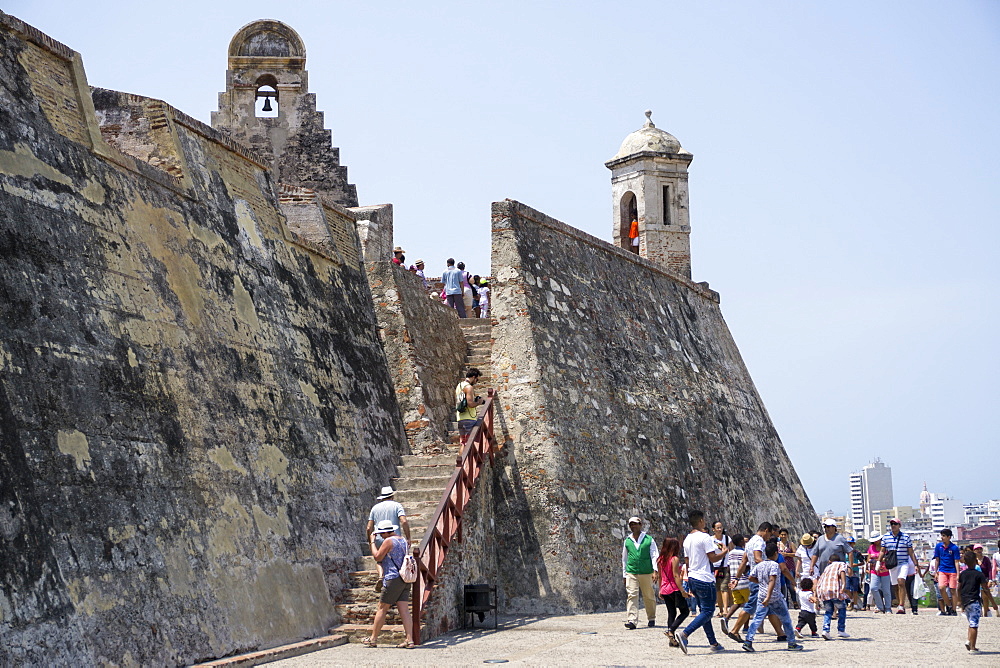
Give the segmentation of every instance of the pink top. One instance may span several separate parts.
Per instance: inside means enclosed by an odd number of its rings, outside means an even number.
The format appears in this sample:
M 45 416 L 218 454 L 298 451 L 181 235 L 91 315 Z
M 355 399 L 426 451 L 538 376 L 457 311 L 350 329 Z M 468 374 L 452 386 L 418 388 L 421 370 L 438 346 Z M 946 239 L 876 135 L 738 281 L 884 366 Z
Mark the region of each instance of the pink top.
M 670 558 L 665 568 L 661 563 L 660 570 L 660 589 L 659 593 L 662 595 L 668 595 L 679 590 L 672 569 L 679 559 L 675 556 Z
M 873 545 L 870 545 L 868 552 L 869 562 L 874 573 L 878 576 L 886 576 L 890 575 L 889 570 L 884 568 L 884 564 L 882 569 L 876 569 L 875 566 L 879 556 L 880 550 Z

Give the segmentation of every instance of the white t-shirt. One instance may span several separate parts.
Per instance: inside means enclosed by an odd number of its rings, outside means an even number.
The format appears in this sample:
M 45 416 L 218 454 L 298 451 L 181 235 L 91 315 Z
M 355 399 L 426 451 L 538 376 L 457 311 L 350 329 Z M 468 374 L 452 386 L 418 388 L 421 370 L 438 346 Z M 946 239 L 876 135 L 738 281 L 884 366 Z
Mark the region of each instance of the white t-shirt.
M 713 574 L 711 564 L 707 555 L 717 550 L 713 536 L 700 531 L 696 531 L 689 534 L 685 539 L 683 545 L 684 553 L 688 561 L 688 577 L 705 582 L 714 582 L 715 578 Z
M 796 551 L 796 557 L 800 560 L 801 564 L 798 575 L 799 580 L 804 577 L 809 577 L 815 581 L 818 579 L 818 575 L 814 572 L 810 572 L 810 564 L 812 556 L 812 547 L 807 548 L 805 545 L 800 545 Z
M 750 569 L 757 563 L 755 559 L 754 551 L 759 551 L 761 554 L 761 558 L 764 559 L 764 555 L 766 544 L 765 540 L 758 534 L 756 534 L 747 541 L 746 546 L 747 558 Z
M 809 612 L 816 613 L 815 605 L 810 599 L 814 596 L 813 591 L 798 590 L 799 601 L 801 610 Z

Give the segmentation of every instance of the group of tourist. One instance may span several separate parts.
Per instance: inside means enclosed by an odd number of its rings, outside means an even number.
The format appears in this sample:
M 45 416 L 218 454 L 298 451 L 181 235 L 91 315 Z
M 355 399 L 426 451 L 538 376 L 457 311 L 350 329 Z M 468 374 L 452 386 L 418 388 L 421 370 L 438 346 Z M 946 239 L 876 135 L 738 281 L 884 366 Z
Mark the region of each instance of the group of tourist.
M 448 258 L 447 267 L 442 276 L 443 288 L 441 296 L 442 300 L 457 311 L 460 318 L 472 317 L 481 318 L 490 318 L 490 291 L 488 279 L 472 274 L 466 270 L 463 262 L 456 263 L 453 258 Z
M 487 278 L 472 274 L 466 270 L 463 262 L 456 263 L 453 258 L 448 258 L 446 270 L 442 274 L 443 289 L 440 294 L 441 300 L 456 310 L 460 318 L 474 317 L 479 318 L 490 318 L 490 284 Z M 424 289 L 430 291 L 430 286 L 424 273 L 425 262 L 419 259 L 407 269 L 421 279 Z M 393 250 L 392 263 L 405 268 L 405 250 L 397 245 Z
M 410 529 L 403 506 L 394 499 L 395 492 L 390 485 L 382 488 L 368 516 L 366 533 L 369 549 L 377 565 L 377 576 L 374 588 L 380 596 L 371 634 L 362 641 L 365 647 L 376 647 L 378 637 L 390 609 L 395 605 L 399 613 L 407 639 L 396 647 L 408 649 L 413 648 L 413 626 L 409 608 L 411 586 L 403 580 L 400 570 L 410 548 Z M 475 367 L 468 369 L 463 380 L 455 387 L 456 409 L 460 434 L 463 442 L 479 420 L 477 407 L 486 403 L 482 396 L 475 394 L 475 386 L 483 374 Z
M 753 641 L 766 617 L 780 642 L 786 642 L 789 650 L 803 649 L 796 639 L 808 635 L 833 640 L 832 625 L 836 617 L 836 637 L 849 638 L 846 627 L 848 605 L 857 610 L 872 607 L 880 613 L 890 613 L 894 592 L 899 603 L 895 614 L 906 614 L 907 605 L 917 615 L 914 580 L 931 569 L 937 572 L 942 615 L 957 614 L 954 607 L 959 601 L 969 624 L 969 652 L 977 652 L 976 637 L 983 606 L 997 608 L 989 588 L 1000 565 L 1000 552 L 991 559 L 984 557 L 981 544 L 960 553 L 950 540 L 952 531 L 945 529 L 928 568 L 922 570 L 909 536 L 900 530 L 899 519 L 890 519 L 890 533 L 872 535 L 866 555 L 855 548 L 855 538 L 840 534 L 835 520 L 823 520 L 823 530 L 803 534 L 797 547 L 789 537 L 789 531 L 764 521 L 753 536 L 729 535 L 720 521 L 707 528 L 704 512 L 692 509 L 688 517 L 691 528 L 684 540 L 668 535 L 659 546 L 642 528 L 642 518 L 630 517 L 622 549 L 622 564 L 626 595 L 626 629 L 635 629 L 639 621 L 638 601 L 642 595 L 648 627 L 656 626 L 657 594 L 667 608 L 666 634 L 669 645 L 686 653 L 691 633 L 703 628 L 711 651 L 723 651 L 711 622 L 717 615 L 722 633 L 739 643 L 744 651 L 754 652 Z M 681 630 L 681 625 L 696 609 L 698 614 Z M 790 609 L 798 609 L 797 623 L 792 623 Z M 817 618 L 822 613 L 822 630 L 818 629 Z

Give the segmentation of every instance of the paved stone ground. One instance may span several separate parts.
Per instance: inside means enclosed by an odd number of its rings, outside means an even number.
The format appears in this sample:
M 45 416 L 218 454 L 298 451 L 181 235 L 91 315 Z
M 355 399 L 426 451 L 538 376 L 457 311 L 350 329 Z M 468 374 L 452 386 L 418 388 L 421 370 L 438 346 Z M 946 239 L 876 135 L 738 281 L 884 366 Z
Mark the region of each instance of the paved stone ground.
M 983 618 L 980 625 L 979 655 L 970 655 L 965 649 L 967 623 L 964 617 L 936 617 L 936 610 L 927 610 L 916 616 L 850 613 L 846 624 L 850 639 L 827 641 L 805 638 L 805 651 L 787 652 L 784 643 L 775 643 L 773 634 L 759 635 L 755 640 L 756 654 L 745 654 L 735 642 L 717 633 L 728 651 L 710 655 L 703 631 L 694 633 L 688 655 L 668 646 L 661 628 L 642 627 L 631 632 L 623 628 L 623 612 L 551 617 L 500 617 L 500 631 L 455 631 L 410 651 L 391 647 L 367 648 L 355 643 L 275 663 L 282 668 L 321 668 L 337 666 L 436 666 L 481 665 L 488 659 L 507 659 L 508 665 L 549 666 L 652 666 L 700 663 L 704 665 L 878 665 L 895 666 L 967 665 L 1000 666 L 1000 617 Z

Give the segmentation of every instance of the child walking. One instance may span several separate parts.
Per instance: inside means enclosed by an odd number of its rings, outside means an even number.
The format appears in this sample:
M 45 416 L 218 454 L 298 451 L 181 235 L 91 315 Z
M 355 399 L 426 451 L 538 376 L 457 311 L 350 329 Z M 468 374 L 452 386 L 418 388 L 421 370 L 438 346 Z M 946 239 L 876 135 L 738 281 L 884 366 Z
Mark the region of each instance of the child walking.
M 822 636 L 824 640 L 831 640 L 830 630 L 834 609 L 837 608 L 838 614 L 838 637 L 845 638 L 851 637 L 846 632 L 846 600 L 848 596 L 846 589 L 846 580 L 848 567 L 840 554 L 835 554 L 830 557 L 830 562 L 823 571 L 817 586 L 816 599 L 823 602 L 825 610 L 823 630 Z
M 782 576 L 780 567 L 776 560 L 778 556 L 778 547 L 776 543 L 767 543 L 765 550 L 765 560 L 756 565 L 751 572 L 750 579 L 756 578 L 758 585 L 758 599 L 753 620 L 749 624 L 746 635 L 746 640 L 742 646 L 743 651 L 754 652 L 753 644 L 753 637 L 766 616 L 773 615 L 778 617 L 782 625 L 785 635 L 788 639 L 787 650 L 799 650 L 803 649 L 802 645 L 796 643 L 793 639 L 793 628 L 788 609 L 779 582 Z
M 734 613 L 744 607 L 749 598 L 750 586 L 746 571 L 736 579 L 737 574 L 745 553 L 745 536 L 741 534 L 734 534 L 730 539 L 732 546 L 727 557 L 727 563 L 730 580 L 729 587 L 731 591 L 733 603 L 724 613 L 720 626 L 723 633 L 742 643 L 744 641 L 738 635 L 742 629 L 738 626 L 730 629 L 729 622 Z M 743 628 L 750 622 L 748 620 Z
M 812 637 L 817 637 L 816 610 L 815 606 L 816 602 L 816 598 L 813 591 L 813 582 L 811 578 L 805 577 L 800 582 L 800 588 L 798 592 L 799 606 L 799 613 L 795 629 L 796 634 L 799 638 L 803 638 L 802 630 L 805 626 L 809 627 Z
M 969 623 L 967 650 L 972 653 L 978 653 L 979 651 L 976 646 L 979 622 L 982 612 L 983 592 L 988 593 L 987 586 L 987 580 L 984 574 L 976 568 L 978 561 L 975 553 L 971 550 L 966 550 L 963 556 L 963 561 L 969 567 L 959 575 L 959 590 L 962 606 Z

